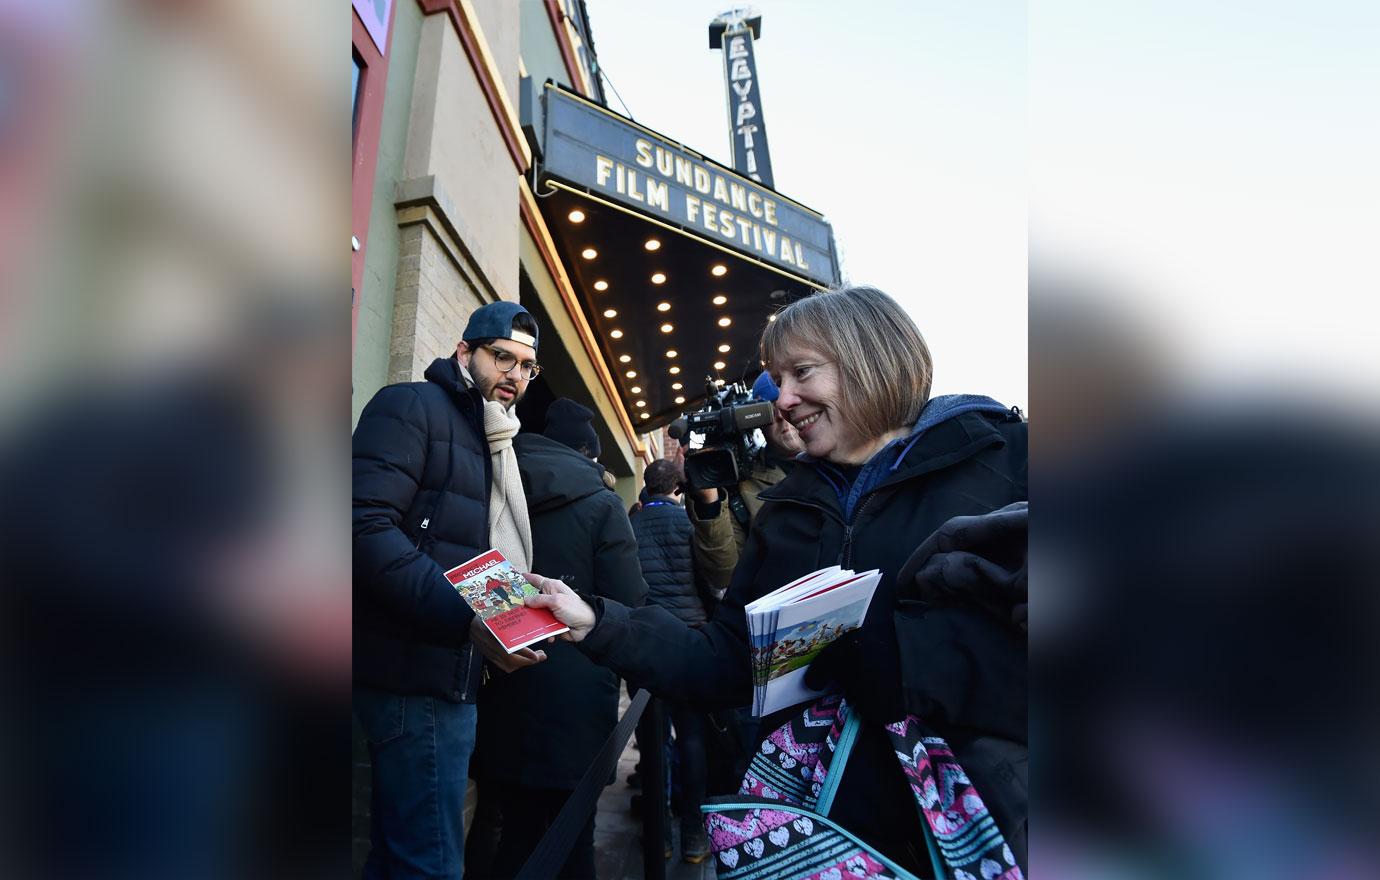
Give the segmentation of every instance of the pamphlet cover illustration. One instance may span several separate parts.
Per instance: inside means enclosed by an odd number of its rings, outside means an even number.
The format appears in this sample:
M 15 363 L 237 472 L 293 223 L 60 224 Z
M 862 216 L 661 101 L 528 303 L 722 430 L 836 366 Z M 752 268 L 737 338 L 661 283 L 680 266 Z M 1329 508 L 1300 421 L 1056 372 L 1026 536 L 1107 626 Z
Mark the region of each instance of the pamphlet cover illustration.
M 745 608 L 748 616 L 751 635 L 750 652 L 750 663 L 755 687 L 764 687 L 767 681 L 772 654 L 778 609 L 784 603 L 805 593 L 818 589 L 836 579 L 841 569 L 835 565 L 803 576 L 748 603 Z
M 807 667 L 825 646 L 848 631 L 856 628 L 865 616 L 870 597 L 866 597 L 849 605 L 831 612 L 822 618 L 813 619 L 777 628 L 774 637 L 775 647 L 766 677 L 769 682 L 793 671 Z
M 835 567 L 806 576 L 750 604 L 747 609 L 751 636 L 750 651 L 754 683 L 753 713 L 759 717 L 818 696 L 823 692 L 806 687 L 804 681 L 806 668 L 825 646 L 849 631 L 861 626 L 880 578 L 880 571 L 874 570 L 859 574 Z
M 517 572 L 499 550 L 492 549 L 452 568 L 444 574 L 509 654 L 533 643 L 569 631 L 548 610 L 528 607 L 523 604 L 524 597 L 539 595 L 539 591 Z

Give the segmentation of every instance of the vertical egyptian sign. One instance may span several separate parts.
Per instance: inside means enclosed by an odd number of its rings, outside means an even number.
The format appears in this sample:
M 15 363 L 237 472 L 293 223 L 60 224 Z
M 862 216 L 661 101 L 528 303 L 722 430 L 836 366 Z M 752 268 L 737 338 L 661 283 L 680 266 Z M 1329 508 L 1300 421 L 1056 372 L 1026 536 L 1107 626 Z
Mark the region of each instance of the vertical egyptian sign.
M 735 23 L 729 24 L 720 36 L 725 72 L 734 168 L 741 174 L 770 187 L 774 185 L 754 54 L 754 29 L 740 19 Z

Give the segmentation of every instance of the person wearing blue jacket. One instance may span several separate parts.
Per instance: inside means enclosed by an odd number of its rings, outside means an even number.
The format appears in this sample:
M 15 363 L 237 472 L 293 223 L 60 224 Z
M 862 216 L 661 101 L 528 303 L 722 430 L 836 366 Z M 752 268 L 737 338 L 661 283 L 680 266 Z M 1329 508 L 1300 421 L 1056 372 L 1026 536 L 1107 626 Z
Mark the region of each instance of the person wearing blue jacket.
M 940 674 L 902 663 L 913 640 L 924 636 L 928 615 L 898 614 L 896 579 L 914 551 L 955 516 L 978 516 L 1027 499 L 1027 425 L 1018 412 L 982 396 L 930 397 L 932 361 L 916 324 L 894 300 L 875 288 L 851 287 L 802 298 L 781 311 L 763 334 L 761 357 L 780 392 L 775 405 L 798 433 L 804 448 L 789 476 L 760 496 L 762 502 L 724 600 L 708 623 L 692 628 L 656 606 L 633 609 L 599 598 L 591 605 L 556 582 L 536 578 L 545 595 L 527 601 L 553 610 L 572 630 L 567 634 L 588 656 L 647 686 L 655 694 L 677 696 L 711 708 L 747 704 L 751 691 L 746 603 L 810 571 L 835 564 L 857 570 L 880 569 L 882 576 L 861 631 L 814 661 L 861 715 L 864 725 L 829 815 L 864 841 L 919 875 L 930 865 L 915 805 L 882 725 L 916 713 L 960 750 L 967 737 L 993 733 L 1022 744 L 1026 741 L 1025 636 L 994 615 L 975 613 L 945 623 L 950 651 L 966 654 L 971 663 L 948 663 Z M 776 727 L 782 718 L 767 718 L 760 730 Z
M 703 625 L 708 618 L 692 551 L 692 526 L 680 499 L 683 474 L 674 461 L 662 458 L 648 465 L 643 474 L 647 500 L 633 523 L 641 568 L 648 587 L 648 602 L 665 608 L 690 627 Z M 669 699 L 666 703 L 678 755 L 679 798 L 677 804 L 681 826 L 682 860 L 692 864 L 701 863 L 710 853 L 709 843 L 699 819 L 698 808 L 706 793 L 707 760 L 705 738 L 707 723 L 704 712 L 680 700 Z

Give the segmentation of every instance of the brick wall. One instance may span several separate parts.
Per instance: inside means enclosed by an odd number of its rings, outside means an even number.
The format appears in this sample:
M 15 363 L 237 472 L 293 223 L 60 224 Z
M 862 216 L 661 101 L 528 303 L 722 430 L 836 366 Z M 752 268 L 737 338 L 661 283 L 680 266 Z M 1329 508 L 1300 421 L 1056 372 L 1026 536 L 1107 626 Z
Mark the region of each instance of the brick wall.
M 405 219 L 416 218 L 401 228 L 389 368 L 389 382 L 419 381 L 433 359 L 452 355 L 470 314 L 494 298 L 478 280 L 476 269 L 451 238 L 433 209 L 425 208 L 402 213 Z

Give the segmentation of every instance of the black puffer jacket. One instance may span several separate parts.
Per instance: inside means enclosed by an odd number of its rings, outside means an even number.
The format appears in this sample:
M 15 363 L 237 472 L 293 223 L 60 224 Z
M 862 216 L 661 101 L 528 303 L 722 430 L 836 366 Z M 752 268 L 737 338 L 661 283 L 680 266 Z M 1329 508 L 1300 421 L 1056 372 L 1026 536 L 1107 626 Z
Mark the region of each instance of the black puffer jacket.
M 393 385 L 381 389 L 364 409 L 353 436 L 352 486 L 354 675 L 355 682 L 394 693 L 431 695 L 454 701 L 475 701 L 481 660 L 467 638 L 473 613 L 442 572 L 488 549 L 488 499 L 491 480 L 490 458 L 482 427 L 482 396 L 465 385 L 454 357 L 435 360 L 425 373 L 426 381 Z
M 827 465 L 801 460 L 785 480 L 762 494 L 763 505 L 725 599 L 707 625 L 689 629 L 659 607 L 631 610 L 607 601 L 596 609 L 600 621 L 579 647 L 622 674 L 646 684 L 655 695 L 685 697 L 706 706 L 747 704 L 751 698 L 745 604 L 794 578 L 834 563 L 858 570 L 878 568 L 883 574 L 864 626 L 893 628 L 896 576 L 917 546 L 952 516 L 987 512 L 1027 498 L 1027 425 L 1014 415 L 964 410 L 884 449 L 869 463 L 885 470 L 876 486 L 854 500 L 850 517 Z M 864 726 L 830 816 L 904 865 L 928 872 L 928 861 L 916 819 L 917 811 L 885 734 Z M 763 720 L 764 731 L 780 722 L 771 718 Z
M 691 547 L 693 529 L 686 511 L 667 495 L 653 495 L 633 519 L 639 558 L 648 589 L 648 603 L 662 606 L 686 623 L 697 626 L 704 623 L 707 618 L 703 602 L 697 589 Z
M 618 721 L 619 679 L 615 673 L 590 661 L 566 641 L 533 645 L 548 653 L 544 663 L 509 674 L 493 671 L 480 691 L 477 745 L 469 770 L 474 778 L 542 788 L 573 789 Z M 639 568 L 633 533 L 619 496 L 603 486 L 599 465 L 560 443 L 538 434 L 521 433 L 513 440 L 531 518 L 535 572 L 561 579 L 574 589 L 605 596 L 631 606 L 641 605 L 646 592 Z

